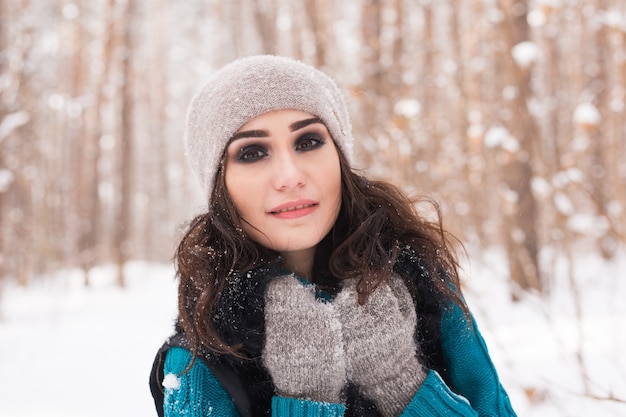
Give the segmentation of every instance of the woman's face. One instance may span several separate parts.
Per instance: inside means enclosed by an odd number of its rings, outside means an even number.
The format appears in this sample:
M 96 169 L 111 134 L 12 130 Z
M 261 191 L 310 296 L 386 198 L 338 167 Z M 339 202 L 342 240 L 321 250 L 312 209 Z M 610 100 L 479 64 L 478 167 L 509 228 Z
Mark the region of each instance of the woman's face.
M 249 121 L 239 129 L 228 144 L 226 152 L 225 176 L 226 188 L 244 224 L 244 230 L 249 237 L 264 246 L 280 252 L 287 259 L 301 259 L 311 261 L 317 244 L 327 235 L 337 219 L 341 204 L 341 177 L 338 151 L 327 129 L 320 119 L 306 112 L 295 110 L 281 110 L 264 114 Z

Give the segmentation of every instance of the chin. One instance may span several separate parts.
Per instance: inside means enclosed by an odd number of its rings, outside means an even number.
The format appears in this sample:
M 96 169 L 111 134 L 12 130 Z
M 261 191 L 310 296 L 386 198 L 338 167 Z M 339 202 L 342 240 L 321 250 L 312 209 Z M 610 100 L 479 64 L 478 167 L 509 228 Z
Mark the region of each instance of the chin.
M 286 240 L 284 238 L 271 241 L 271 242 L 266 240 L 258 243 L 271 249 L 278 252 L 295 252 L 309 250 L 317 246 L 322 239 L 323 238 L 315 239 L 310 239 L 304 240 L 300 239 Z

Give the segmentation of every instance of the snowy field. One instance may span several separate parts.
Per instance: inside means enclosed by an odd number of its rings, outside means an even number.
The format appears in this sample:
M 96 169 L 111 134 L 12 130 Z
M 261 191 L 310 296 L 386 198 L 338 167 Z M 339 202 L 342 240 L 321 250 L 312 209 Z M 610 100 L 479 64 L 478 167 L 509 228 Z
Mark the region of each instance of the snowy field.
M 86 289 L 78 272 L 66 271 L 27 288 L 5 287 L 0 304 L 0 417 L 66 417 L 155 416 L 147 382 L 153 355 L 169 332 L 175 316 L 176 286 L 171 267 L 138 263 L 128 265 L 129 281 L 125 290 L 114 287 L 114 269 L 104 267 L 93 270 L 93 285 Z M 577 259 L 573 273 L 579 289 L 581 303 L 578 314 L 573 300 L 567 265 L 554 264 L 555 279 L 551 295 L 543 299 L 529 295 L 517 303 L 512 303 L 507 295 L 504 264 L 501 257 L 493 254 L 482 254 L 479 259 L 472 258 L 471 277 L 466 280 L 468 301 L 478 320 L 504 384 L 519 416 L 547 417 L 558 416 L 626 416 L 626 404 L 614 401 L 600 401 L 581 395 L 585 391 L 598 397 L 626 399 L 626 258 L 622 252 L 617 262 L 606 263 L 595 257 Z

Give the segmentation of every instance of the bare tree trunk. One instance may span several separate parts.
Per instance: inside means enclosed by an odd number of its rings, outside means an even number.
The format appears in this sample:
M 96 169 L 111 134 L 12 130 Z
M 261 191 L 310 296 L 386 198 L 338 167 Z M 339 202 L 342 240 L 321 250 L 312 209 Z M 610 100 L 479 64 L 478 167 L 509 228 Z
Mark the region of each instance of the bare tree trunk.
M 120 109 L 121 125 L 120 170 L 120 178 L 121 184 L 119 204 L 115 229 L 114 247 L 118 274 L 118 285 L 124 287 L 127 282 L 124 273 L 124 266 L 131 254 L 132 218 L 132 196 L 133 184 L 132 175 L 134 128 L 133 66 L 133 39 L 134 1 L 129 1 L 127 5 L 122 46 L 123 50 L 121 65 L 123 77 L 122 90 L 122 100 Z
M 472 10 L 459 10 L 461 6 L 457 7 L 451 6 L 450 11 L 450 25 L 452 32 L 452 56 L 456 66 L 453 79 L 457 94 L 454 101 L 454 115 L 452 119 L 453 126 L 459 145 L 459 149 L 466 157 L 461 159 L 460 171 L 464 174 L 458 179 L 460 183 L 455 192 L 460 198 L 460 203 L 456 206 L 462 224 L 457 224 L 457 234 L 465 228 L 465 234 L 472 230 L 474 235 L 479 236 L 482 219 L 481 213 L 486 213 L 484 203 L 480 197 L 480 175 L 476 171 L 480 168 L 479 157 L 479 148 L 476 143 L 476 138 L 470 138 L 469 103 L 479 99 L 475 96 L 471 97 L 470 92 L 476 91 L 467 86 L 471 82 L 470 73 L 466 68 L 466 60 L 463 52 L 468 49 L 475 50 L 477 42 L 475 38 L 477 33 L 463 32 L 463 28 L 461 16 L 465 13 L 471 13 Z M 474 32 L 479 32 L 480 28 L 475 28 Z
M 247 2 L 247 0 L 234 0 L 227 2 L 218 2 L 217 10 L 222 19 L 226 21 L 226 26 L 230 32 L 230 40 L 232 44 L 232 51 L 225 51 L 218 59 L 218 64 L 225 64 L 241 54 L 245 51 L 245 46 L 246 40 L 241 29 L 243 24 L 241 16 L 244 10 L 242 3 L 242 1 Z M 232 56 L 227 52 L 230 52 L 234 55 Z M 201 44 L 203 40 L 199 40 Z
M 385 128 L 385 134 L 389 137 L 388 150 L 388 156 L 389 178 L 401 187 L 405 187 L 411 182 L 413 167 L 411 163 L 412 150 L 408 122 L 410 118 L 402 111 L 394 109 L 394 103 L 413 98 L 408 94 L 408 90 L 403 80 L 405 65 L 403 58 L 405 48 L 403 32 L 404 17 L 403 2 L 399 0 L 388 0 L 383 2 L 383 14 L 389 17 L 381 20 L 381 29 L 390 39 L 383 43 L 381 39 L 381 67 L 384 75 L 381 80 L 380 103 L 384 103 L 383 112 L 380 116 L 380 122 Z
M 599 129 L 595 125 L 590 132 L 590 140 L 592 160 L 592 168 L 589 180 L 591 188 L 592 197 L 599 209 L 597 215 L 603 216 L 608 203 L 612 179 L 609 175 L 610 171 L 606 163 L 607 158 L 605 154 L 609 137 L 608 120 L 604 129 Z M 593 34 L 591 38 L 592 44 L 588 46 L 589 62 L 596 63 L 597 73 L 588 80 L 588 89 L 592 91 L 597 90 L 595 101 L 602 120 L 607 120 L 609 116 L 608 89 L 611 84 L 608 78 L 608 62 L 610 50 L 606 41 L 606 28 L 604 24 L 597 28 L 589 28 Z M 603 256 L 607 259 L 611 259 L 615 253 L 615 243 L 613 238 L 609 233 L 599 237 L 597 244 Z M 603 0 L 596 0 L 597 10 L 605 10 L 606 7 Z M 601 86 L 594 90 L 593 85 Z
M 262 47 L 262 52 L 268 54 L 275 54 L 277 43 L 276 24 L 275 5 L 273 0 L 267 0 L 263 1 L 254 1 L 254 16 L 260 36 Z
M 300 7 L 292 2 L 288 2 L 289 14 L 291 21 L 291 27 L 288 33 L 290 37 L 291 46 L 291 56 L 298 60 L 304 60 L 303 41 L 303 32 L 305 24 L 304 22 L 307 15 Z
M 530 68 L 518 66 L 509 55 L 500 57 L 505 67 L 503 89 L 510 89 L 510 98 L 504 102 L 502 120 L 519 144 L 519 149 L 511 153 L 508 163 L 502 168 L 502 178 L 512 193 L 506 194 L 515 197 L 508 201 L 509 205 L 506 214 L 505 240 L 511 277 L 521 288 L 542 291 L 542 285 L 538 261 L 538 240 L 536 228 L 537 214 L 536 204 L 531 185 L 533 170 L 531 164 L 533 163 L 535 142 L 540 140 L 538 126 L 528 108 L 528 104 L 533 95 L 530 89 Z M 500 0 L 501 6 L 507 17 L 499 27 L 506 41 L 506 52 L 512 51 L 513 47 L 521 42 L 529 40 L 529 30 L 526 12 L 511 16 L 512 5 L 506 0 Z M 518 6 L 522 5 L 528 10 L 528 1 L 516 1 Z
M 154 35 L 151 39 L 151 55 L 149 59 L 151 70 L 145 90 L 145 102 L 149 104 L 148 113 L 152 121 L 149 126 L 148 136 L 152 138 L 154 152 L 141 152 L 147 155 L 143 163 L 146 174 L 139 177 L 147 177 L 142 183 L 142 187 L 146 192 L 149 200 L 140 208 L 145 211 L 141 214 L 143 226 L 143 246 L 145 251 L 142 258 L 147 259 L 157 258 L 157 254 L 163 253 L 164 243 L 165 234 L 164 229 L 171 219 L 171 212 L 172 192 L 168 177 L 168 167 L 171 163 L 168 143 L 166 110 L 168 101 L 167 80 L 167 61 L 166 57 L 167 47 L 166 40 L 170 23 L 168 15 L 168 5 L 162 0 L 150 2 L 154 9 L 153 19 Z M 169 251 L 166 256 L 170 257 Z
M 33 44 L 32 36 L 34 31 L 34 24 L 19 16 L 17 10 L 29 10 L 31 1 L 23 0 L 17 5 L 1 4 L 2 16 L 5 20 L 1 22 L 3 36 L 2 55 L 0 59 L 3 77 L 8 77 L 9 84 L 5 86 L 0 97 L 0 123 L 5 123 L 7 116 L 23 115 L 23 121 L 5 133 L 0 142 L 0 169 L 6 169 L 5 175 L 10 175 L 10 181 L 5 190 L 0 195 L 0 207 L 2 211 L 0 230 L 2 236 L 1 269 L 6 274 L 15 278 L 20 285 L 27 286 L 31 280 L 36 260 L 32 257 L 33 249 L 43 243 L 36 240 L 35 232 L 34 201 L 32 187 L 34 168 L 29 173 L 26 167 L 37 167 L 37 140 L 34 127 L 37 94 L 32 88 L 32 74 L 24 70 L 28 66 Z M 9 25 L 9 19 L 12 19 L 14 33 L 22 39 L 21 43 L 6 42 L 4 27 Z M 24 142 L 35 146 L 20 146 Z
M 85 121 L 83 174 L 81 178 L 81 197 L 84 207 L 82 213 L 83 217 L 78 241 L 80 253 L 79 263 L 85 272 L 85 286 L 90 284 L 89 271 L 102 259 L 100 254 L 101 218 L 102 208 L 98 190 L 100 182 L 100 174 L 98 168 L 101 154 L 100 147 L 100 139 L 103 133 L 102 107 L 103 108 L 105 84 L 109 76 L 110 65 L 106 65 L 91 86 L 91 93 L 94 101 L 92 106 L 86 110 Z M 113 36 L 110 31 L 108 36 L 104 43 L 102 58 L 103 62 L 113 62 L 112 56 Z M 113 24 L 114 16 L 109 16 L 109 23 Z
M 98 218 L 92 217 L 93 211 L 91 206 L 94 202 L 93 195 L 97 190 L 93 189 L 92 175 L 94 170 L 92 156 L 95 152 L 93 139 L 89 131 L 93 127 L 86 114 L 90 109 L 83 108 L 81 114 L 81 121 L 78 126 L 70 127 L 69 137 L 74 158 L 73 171 L 74 194 L 72 198 L 74 207 L 73 214 L 76 218 L 70 223 L 75 224 L 75 240 L 78 264 L 83 270 L 86 285 L 89 285 L 89 270 L 95 265 L 94 240 L 94 228 Z M 76 19 L 73 23 L 73 48 L 72 82 L 70 94 L 74 100 L 80 100 L 88 94 L 88 61 L 85 57 L 87 50 L 83 26 L 90 23 L 82 19 Z M 81 7 L 82 2 L 78 2 L 77 7 Z
M 626 207 L 626 174 L 623 167 L 626 162 L 626 144 L 624 139 L 623 126 L 626 126 L 626 114 L 624 100 L 626 100 L 626 61 L 617 51 L 622 52 L 626 42 L 626 29 L 623 29 L 612 36 L 615 46 L 614 57 L 621 57 L 621 59 L 616 59 L 615 67 L 616 71 L 616 85 L 614 91 L 618 92 L 622 91 L 621 104 L 621 111 L 619 111 L 620 101 L 616 98 L 617 106 L 614 111 L 613 120 L 612 139 L 608 147 L 607 153 L 609 157 L 608 165 L 611 172 L 611 176 L 614 180 L 612 193 L 617 203 L 612 203 L 621 207 Z M 614 222 L 618 225 L 617 230 L 618 235 L 622 242 L 626 242 L 626 210 L 609 210 L 611 216 L 615 219 Z M 623 9 L 623 13 L 626 13 L 626 9 Z
M 323 69 L 328 63 L 329 35 L 327 31 L 329 27 L 329 21 L 328 16 L 330 6 L 326 0 L 308 0 L 305 5 L 306 15 L 308 19 L 315 42 L 315 48 L 314 53 L 315 59 L 313 65 Z
M 419 157 L 419 163 L 423 166 L 430 168 L 432 162 L 436 160 L 436 147 L 431 144 L 438 141 L 436 129 L 436 108 L 438 100 L 435 82 L 437 57 L 438 53 L 435 38 L 435 24 L 434 9 L 436 6 L 434 2 L 425 2 L 421 8 L 423 15 L 423 33 L 421 41 L 422 45 L 421 58 L 422 65 L 418 70 L 417 78 L 419 81 L 419 97 L 421 104 L 421 135 L 418 135 L 413 139 L 419 142 L 414 147 L 418 149 Z M 428 142 L 424 144 L 424 139 L 420 136 L 425 136 Z M 425 174 L 426 170 L 420 171 Z
M 2 187 L 0 190 L 0 254 L 4 254 L 0 258 L 0 291 L 3 285 L 3 281 L 8 274 L 8 268 L 5 258 L 7 251 L 6 237 L 5 212 L 7 205 L 5 200 L 9 185 L 12 180 L 10 170 L 2 171 L 2 175 L 5 176 Z M 0 0 L 0 54 L 4 55 L 7 47 L 7 31 L 5 22 L 9 21 L 6 9 L 6 1 Z M 0 124 L 4 121 L 8 113 L 8 110 L 5 104 L 2 96 L 0 96 Z M 5 74 L 8 66 L 6 57 L 0 55 L 0 74 Z M 0 170 L 5 170 L 6 163 L 3 159 L 3 152 L 0 153 Z M 1 136 L 0 141 L 0 152 L 3 149 L 2 143 L 5 138 Z M 2 300 L 2 294 L 0 293 L 0 304 Z
M 360 89 L 360 121 L 361 129 L 370 148 L 365 152 L 364 165 L 369 167 L 376 166 L 382 162 L 375 159 L 378 152 L 378 139 L 382 133 L 380 129 L 379 97 L 382 85 L 382 69 L 380 65 L 380 57 L 381 53 L 380 38 L 381 26 L 380 22 L 381 2 L 374 0 L 367 0 L 362 3 L 362 18 L 361 27 L 362 47 L 361 54 L 363 79 Z

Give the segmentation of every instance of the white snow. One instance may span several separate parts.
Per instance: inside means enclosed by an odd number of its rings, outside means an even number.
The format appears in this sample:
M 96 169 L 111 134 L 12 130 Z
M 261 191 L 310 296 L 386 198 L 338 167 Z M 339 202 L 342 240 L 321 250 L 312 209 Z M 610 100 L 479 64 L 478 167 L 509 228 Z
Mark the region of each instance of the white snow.
M 126 290 L 115 287 L 115 269 L 111 267 L 97 268 L 92 272 L 92 286 L 86 289 L 82 284 L 82 275 L 76 271 L 67 271 L 34 283 L 28 288 L 9 286 L 4 288 L 0 302 L 0 399 L 0 417 L 41 417 L 156 416 L 148 385 L 148 377 L 154 355 L 171 331 L 176 313 L 176 287 L 172 267 L 134 263 L 127 267 L 129 276 Z
M 519 151 L 519 143 L 517 139 L 510 133 L 506 127 L 500 126 L 493 126 L 486 131 L 484 138 L 484 143 L 487 148 L 494 148 L 501 147 L 506 150 L 513 153 Z
M 14 175 L 11 171 L 6 169 L 0 168 L 0 193 L 6 192 L 9 188 L 9 186 L 13 183 L 14 179 Z
M 62 10 L 62 14 L 65 19 L 72 20 L 78 18 L 80 14 L 80 11 L 78 7 L 74 4 L 67 4 L 63 6 Z
M 20 111 L 6 114 L 0 122 L 0 143 L 7 137 L 16 129 L 26 124 L 30 119 L 30 114 L 25 111 Z
M 600 237 L 606 235 L 610 229 L 610 225 L 608 221 L 605 217 L 588 214 L 576 213 L 578 214 L 573 215 L 568 218 L 567 225 L 569 230 L 583 235 Z
M 533 176 L 531 180 L 531 185 L 534 195 L 543 199 L 547 198 L 550 194 L 552 189 L 550 183 L 544 178 L 540 176 Z
M 532 10 L 528 13 L 527 18 L 528 25 L 534 28 L 539 28 L 545 25 L 547 20 L 547 18 L 545 14 L 542 10 L 536 9 L 538 10 Z
M 171 267 L 141 263 L 130 263 L 127 268 L 129 276 L 126 290 L 115 287 L 114 267 L 100 267 L 92 271 L 92 286 L 85 289 L 78 271 L 66 271 L 31 284 L 28 288 L 5 286 L 0 305 L 0 370 L 0 417 L 105 417 L 115 416 L 152 417 L 156 415 L 148 387 L 148 377 L 154 354 L 171 331 L 176 312 L 176 284 Z M 599 401 L 583 396 L 585 386 L 577 357 L 581 349 L 589 393 L 603 397 L 611 394 L 620 399 L 626 399 L 626 334 L 623 327 L 626 322 L 626 282 L 626 254 L 622 251 L 615 262 L 607 262 L 593 255 L 578 256 L 571 270 L 563 258 L 555 256 L 549 277 L 552 283 L 550 295 L 543 298 L 528 293 L 518 302 L 510 301 L 506 276 L 506 265 L 499 251 L 482 251 L 470 255 L 471 268 L 466 268 L 466 297 L 482 331 L 502 380 L 520 417 L 571 417 L 597 415 L 609 417 L 626 415 L 626 405 L 612 401 Z M 581 301 L 580 321 L 573 300 L 569 272 L 573 275 Z M 542 258 L 554 257 L 546 250 Z M 168 379 L 168 385 L 175 387 L 175 381 Z
M 583 102 L 578 105 L 574 111 L 573 118 L 574 122 L 580 125 L 586 125 L 595 126 L 599 124 L 601 120 L 601 116 L 597 108 L 594 104 L 587 102 Z
M 554 196 L 554 204 L 557 211 L 564 215 L 570 215 L 574 213 L 575 209 L 573 204 L 568 196 L 564 193 L 560 192 L 556 192 Z
M 540 51 L 538 47 L 534 42 L 528 41 L 524 41 L 515 45 L 512 49 L 512 56 L 517 65 L 523 68 L 529 68 L 532 64 L 537 62 L 540 56 Z
M 162 383 L 163 387 L 167 389 L 171 389 L 175 390 L 180 388 L 180 380 L 176 375 L 172 373 L 168 373 L 167 375 L 164 375 L 163 381 Z
M 589 253 L 576 255 L 570 264 L 562 257 L 544 251 L 543 258 L 552 258 L 549 279 L 551 283 L 550 295 L 542 297 L 526 293 L 519 302 L 513 302 L 507 295 L 506 263 L 500 251 L 488 251 L 477 254 L 471 258 L 472 268 L 466 281 L 466 297 L 486 340 L 502 381 L 512 399 L 513 405 L 519 416 L 547 417 L 626 416 L 626 403 L 596 400 L 584 395 L 586 389 L 590 395 L 605 398 L 611 396 L 626 401 L 626 341 L 626 305 L 623 301 L 626 294 L 626 253 L 622 250 L 615 261 L 609 262 Z M 577 313 L 575 292 L 579 295 L 580 307 Z M 578 358 L 581 354 L 583 371 Z
M 604 24 L 609 27 L 621 31 L 626 31 L 626 13 L 621 12 L 616 9 L 610 9 L 599 15 Z
M 557 173 L 552 179 L 552 183 L 555 188 L 561 189 L 572 183 L 582 183 L 585 179 L 584 174 L 580 169 L 576 168 L 568 168 L 570 169 L 563 170 Z
M 535 1 L 537 5 L 537 6 L 541 6 L 555 9 L 559 8 L 563 6 L 562 1 L 563 0 L 537 0 Z
M 417 116 L 421 111 L 421 104 L 418 100 L 412 99 L 402 99 L 395 103 L 394 107 L 394 111 L 397 115 L 401 115 L 409 118 L 413 118 Z

